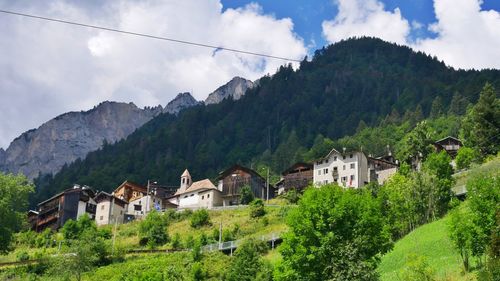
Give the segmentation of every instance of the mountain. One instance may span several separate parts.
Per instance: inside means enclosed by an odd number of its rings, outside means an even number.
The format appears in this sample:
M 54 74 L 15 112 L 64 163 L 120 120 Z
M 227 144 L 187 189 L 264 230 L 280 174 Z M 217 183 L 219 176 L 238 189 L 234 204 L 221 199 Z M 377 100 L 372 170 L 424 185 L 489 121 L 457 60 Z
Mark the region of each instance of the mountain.
M 45 123 L 38 128 L 26 132 L 14 140 L 5 151 L 0 151 L 0 170 L 16 173 L 21 172 L 31 179 L 37 177 L 39 173 L 56 173 L 65 163 L 70 163 L 79 158 L 84 158 L 88 152 L 99 149 L 104 142 L 113 143 L 126 137 L 135 130 L 161 112 L 161 106 L 152 108 L 140 109 L 132 103 L 104 102 L 88 111 L 65 113 Z
M 209 104 L 216 104 L 229 97 L 231 97 L 235 100 L 240 99 L 245 93 L 249 89 L 253 88 L 255 84 L 251 81 L 240 77 L 235 77 L 224 85 L 220 87 L 210 94 L 206 99 L 204 103 L 208 105 Z
M 163 112 L 173 114 L 177 114 L 182 110 L 199 104 L 201 103 L 196 100 L 195 100 L 189 92 L 184 92 L 186 93 L 180 93 L 171 101 L 167 104 L 163 111 Z
M 215 178 L 220 171 L 234 163 L 238 163 L 259 169 L 265 164 L 277 175 L 295 161 L 303 160 L 303 155 L 325 137 L 335 139 L 354 133 L 362 126 L 376 126 L 390 117 L 394 119 L 419 119 L 430 115 L 432 104 L 439 104 L 442 112 L 452 111 L 454 100 L 461 100 L 471 103 L 477 101 L 481 88 L 489 81 L 496 89 L 500 89 L 500 70 L 455 70 L 434 58 L 406 47 L 388 43 L 376 38 L 360 38 L 343 41 L 316 51 L 312 59 L 302 61 L 298 69 L 283 65 L 274 75 L 261 77 L 258 85 L 250 89 L 238 100 L 226 99 L 217 104 L 191 107 L 182 111 L 176 116 L 165 114 L 159 115 L 130 135 L 127 139 L 112 145 L 106 144 L 103 148 L 64 168 L 53 177 L 37 178 L 37 190 L 31 201 L 37 202 L 75 183 L 85 184 L 109 192 L 126 179 L 144 183 L 150 178 L 167 185 L 177 185 L 181 173 L 186 168 L 199 178 Z M 379 153 L 373 150 L 366 153 Z

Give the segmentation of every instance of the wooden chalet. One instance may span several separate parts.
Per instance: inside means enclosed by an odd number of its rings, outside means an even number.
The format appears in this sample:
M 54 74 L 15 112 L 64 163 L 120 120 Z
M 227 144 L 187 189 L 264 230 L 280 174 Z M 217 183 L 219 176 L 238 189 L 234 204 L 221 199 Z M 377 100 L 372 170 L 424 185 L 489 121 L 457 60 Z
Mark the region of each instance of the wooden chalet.
M 308 186 L 312 184 L 313 180 L 313 170 L 314 172 L 313 164 L 301 162 L 298 162 L 282 172 L 282 177 L 276 186 L 280 194 L 288 191 L 294 189 L 301 192 Z
M 127 202 L 127 203 L 135 200 L 142 197 L 146 196 L 147 192 L 147 188 L 141 185 L 134 183 L 130 181 L 127 180 L 124 182 L 118 187 L 114 190 L 113 195 L 118 198 Z
M 241 192 L 241 188 L 248 185 L 255 197 L 265 200 L 268 198 L 270 199 L 274 197 L 275 190 L 273 186 L 269 185 L 269 191 L 266 187 L 266 180 L 256 172 L 253 170 L 236 164 L 227 169 L 219 174 L 217 178 L 218 182 L 218 190 L 220 190 L 223 201 L 223 206 L 234 205 L 240 204 L 239 203 Z
M 455 158 L 460 147 L 464 146 L 463 145 L 461 141 L 454 137 L 448 136 L 444 138 L 435 142 L 434 146 L 437 152 L 439 152 L 443 150 L 447 152 L 450 156 L 450 157 Z
M 32 230 L 36 230 L 37 221 L 38 217 L 38 212 L 33 210 L 29 210 L 27 214 L 27 218 L 28 224 Z
M 96 205 L 93 199 L 95 195 L 94 191 L 86 187 L 82 187 L 75 185 L 75 187 L 66 190 L 38 204 L 38 214 L 36 224 L 36 231 L 41 231 L 46 228 L 50 228 L 55 230 L 63 226 L 66 221 L 70 219 L 75 220 L 86 212 L 93 220 L 95 217 L 96 209 Z

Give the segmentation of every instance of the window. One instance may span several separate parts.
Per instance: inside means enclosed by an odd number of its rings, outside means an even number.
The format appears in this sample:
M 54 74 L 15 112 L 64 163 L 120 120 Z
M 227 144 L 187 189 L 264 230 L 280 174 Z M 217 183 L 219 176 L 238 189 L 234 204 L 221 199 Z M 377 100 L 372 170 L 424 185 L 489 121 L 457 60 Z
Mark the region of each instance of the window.
M 334 181 L 337 182 L 338 182 L 338 178 L 334 178 Z
M 329 161 L 329 159 L 327 159 L 326 158 L 325 163 L 328 163 Z
M 207 194 L 207 199 L 210 198 L 210 194 Z
M 324 184 L 328 184 L 328 180 L 324 180 Z
M 348 157 L 353 158 L 353 154 L 349 154 L 351 155 Z
M 350 165 L 350 169 L 355 169 L 355 163 L 351 163 Z
M 338 160 L 337 159 L 337 156 L 334 156 L 333 162 L 334 161 Z
M 182 182 L 184 185 L 185 181 L 185 178 L 182 178 Z
M 190 197 L 193 197 L 194 195 L 195 194 L 191 194 Z
M 328 168 L 326 168 L 323 170 L 323 174 L 328 174 Z
M 106 206 L 102 205 L 101 206 L 101 210 L 104 210 L 104 207 Z
M 100 216 L 100 220 L 102 221 L 103 220 L 103 216 Z
M 318 175 L 321 175 L 321 170 L 318 170 Z
M 142 206 L 140 205 L 134 205 L 134 211 L 141 211 L 142 210 Z
M 184 198 L 187 198 L 189 196 L 185 195 Z
M 204 200 L 204 196 L 202 196 L 201 199 Z
M 124 214 L 123 213 L 123 210 L 120 210 L 120 215 Z
M 344 156 L 343 154 L 343 160 L 347 159 L 346 158 L 345 154 Z
M 355 178 L 355 176 L 353 175 L 352 176 L 351 174 L 350 179 L 352 182 Z
M 343 165 L 343 170 L 346 170 L 346 165 Z
M 345 176 L 341 178 L 341 180 L 342 182 L 346 182 L 347 180 L 347 176 L 346 178 Z

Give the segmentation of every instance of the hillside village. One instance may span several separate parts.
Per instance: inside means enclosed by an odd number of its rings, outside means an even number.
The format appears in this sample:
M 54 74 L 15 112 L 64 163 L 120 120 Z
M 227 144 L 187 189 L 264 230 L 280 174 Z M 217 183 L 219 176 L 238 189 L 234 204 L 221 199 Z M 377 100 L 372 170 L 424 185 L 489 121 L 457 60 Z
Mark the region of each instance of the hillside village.
M 332 149 L 328 154 L 312 163 L 297 163 L 282 172 L 280 181 L 273 184 L 252 169 L 236 164 L 218 174 L 215 184 L 209 179 L 194 181 L 187 168 L 180 176 L 179 186 L 165 186 L 149 180 L 145 186 L 126 180 L 111 193 L 96 191 L 90 187 L 76 184 L 72 187 L 38 204 L 38 209 L 28 211 L 28 219 L 33 230 L 42 231 L 47 228 L 54 230 L 61 228 L 68 219 L 76 220 L 85 214 L 96 221 L 96 225 L 120 224 L 143 218 L 152 210 L 163 211 L 170 209 L 181 210 L 196 210 L 202 208 L 209 209 L 239 205 L 243 188 L 248 188 L 254 197 L 267 201 L 292 190 L 301 192 L 310 185 L 318 187 L 327 184 L 336 184 L 345 188 L 359 188 L 371 182 L 382 184 L 397 172 L 399 164 L 390 151 L 385 155 L 377 157 L 368 156 L 362 151 L 349 151 Z M 445 151 L 453 160 L 462 144 L 458 138 L 447 137 L 434 142 L 436 152 Z M 421 164 L 417 156 L 411 165 L 415 169 L 420 169 Z

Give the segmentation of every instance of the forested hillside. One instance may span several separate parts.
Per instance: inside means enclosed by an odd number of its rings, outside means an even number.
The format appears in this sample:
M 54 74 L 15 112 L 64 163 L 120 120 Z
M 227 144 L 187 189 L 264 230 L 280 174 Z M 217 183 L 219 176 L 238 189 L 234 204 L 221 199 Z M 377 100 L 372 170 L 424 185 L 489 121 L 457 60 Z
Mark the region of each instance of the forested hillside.
M 409 48 L 370 38 L 363 38 L 344 41 L 317 51 L 311 61 L 304 60 L 297 71 L 290 66 L 281 68 L 272 76 L 262 77 L 258 86 L 247 91 L 246 95 L 237 101 L 225 100 L 219 104 L 205 106 L 201 105 L 185 110 L 177 116 L 163 114 L 153 119 L 123 141 L 89 154 L 86 158 L 63 168 L 57 175 L 40 177 L 36 180 L 37 190 L 31 200 L 32 204 L 48 197 L 74 183 L 86 184 L 100 190 L 112 190 L 126 179 L 142 183 L 151 178 L 165 184 L 176 185 L 183 169 L 188 168 L 196 180 L 205 177 L 214 178 L 218 172 L 236 162 L 256 168 L 268 165 L 274 173 L 278 173 L 295 161 L 316 156 L 310 153 L 310 148 L 321 143 L 323 138 L 336 139 L 359 132 L 368 127 L 405 122 L 411 126 L 417 121 L 429 116 L 434 117 L 447 113 L 454 115 L 463 115 L 468 104 L 476 101 L 484 84 L 489 81 L 495 88 L 500 89 L 500 70 L 471 71 L 455 70 L 427 55 L 415 52 Z M 378 154 L 383 152 L 384 144 L 365 148 L 368 153 Z

